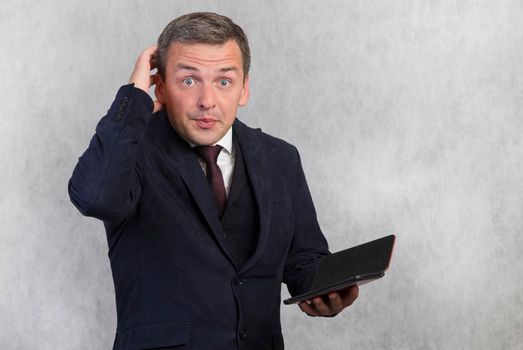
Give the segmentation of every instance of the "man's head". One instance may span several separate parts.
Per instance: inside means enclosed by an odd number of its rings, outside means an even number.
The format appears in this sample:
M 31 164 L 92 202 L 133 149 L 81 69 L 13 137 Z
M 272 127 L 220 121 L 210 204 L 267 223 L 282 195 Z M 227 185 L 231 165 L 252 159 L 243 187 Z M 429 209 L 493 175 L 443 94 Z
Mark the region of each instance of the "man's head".
M 237 108 L 246 104 L 249 96 L 248 75 L 250 56 L 247 40 L 241 28 L 226 17 L 211 13 L 195 13 L 182 16 L 169 23 L 158 39 L 158 50 L 156 56 L 160 78 L 157 82 L 156 93 L 159 102 L 165 105 L 171 124 L 182 137 L 196 145 L 212 145 L 222 138 L 232 125 L 236 116 Z

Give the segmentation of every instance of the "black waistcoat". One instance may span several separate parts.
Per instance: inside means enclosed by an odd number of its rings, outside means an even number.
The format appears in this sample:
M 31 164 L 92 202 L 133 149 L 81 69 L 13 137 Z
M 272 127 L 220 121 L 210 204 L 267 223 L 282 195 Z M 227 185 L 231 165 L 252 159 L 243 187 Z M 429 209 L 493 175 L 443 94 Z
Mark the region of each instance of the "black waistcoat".
M 235 162 L 231 186 L 227 200 L 225 211 L 221 221 L 224 232 L 226 235 L 226 248 L 231 258 L 238 269 L 243 265 L 254 252 L 258 238 L 259 224 L 259 216 L 258 209 L 247 171 L 244 162 L 240 146 L 238 142 L 234 141 L 235 151 Z

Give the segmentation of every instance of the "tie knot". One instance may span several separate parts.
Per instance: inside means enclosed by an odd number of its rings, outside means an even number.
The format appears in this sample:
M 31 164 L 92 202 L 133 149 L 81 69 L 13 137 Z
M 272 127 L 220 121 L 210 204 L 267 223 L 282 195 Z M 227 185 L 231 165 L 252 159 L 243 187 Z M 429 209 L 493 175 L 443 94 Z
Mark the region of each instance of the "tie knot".
M 198 146 L 194 147 L 194 150 L 197 155 L 207 164 L 216 164 L 217 160 L 219 154 L 222 149 L 222 146 L 217 145 L 215 146 Z

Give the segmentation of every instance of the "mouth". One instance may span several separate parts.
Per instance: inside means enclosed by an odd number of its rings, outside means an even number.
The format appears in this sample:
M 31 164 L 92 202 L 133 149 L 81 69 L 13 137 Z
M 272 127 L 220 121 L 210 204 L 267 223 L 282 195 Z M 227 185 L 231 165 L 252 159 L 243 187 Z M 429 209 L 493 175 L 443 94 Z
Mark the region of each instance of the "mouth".
M 212 118 L 207 117 L 203 117 L 201 118 L 195 119 L 195 121 L 198 127 L 202 129 L 209 129 L 213 127 L 218 121 Z

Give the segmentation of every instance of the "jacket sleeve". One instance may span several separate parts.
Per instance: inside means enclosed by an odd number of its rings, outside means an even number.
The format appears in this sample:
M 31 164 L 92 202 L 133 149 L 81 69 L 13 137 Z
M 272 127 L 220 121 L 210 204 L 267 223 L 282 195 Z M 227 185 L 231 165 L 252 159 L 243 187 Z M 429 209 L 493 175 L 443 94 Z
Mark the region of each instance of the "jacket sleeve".
M 287 284 L 287 288 L 292 296 L 306 292 L 309 290 L 319 263 L 322 258 L 330 253 L 328 249 L 328 244 L 319 226 L 313 202 L 308 187 L 302 167 L 300 158 L 298 153 L 297 158 L 297 169 L 295 179 L 294 216 L 294 231 L 284 271 L 283 282 Z
M 143 138 L 154 107 L 153 102 L 147 93 L 130 84 L 121 87 L 106 116 L 101 119 L 87 149 L 79 159 L 68 185 L 70 199 L 83 215 L 95 217 L 105 221 L 119 221 L 125 218 L 134 209 L 141 192 L 141 173 L 138 161 L 140 145 Z

